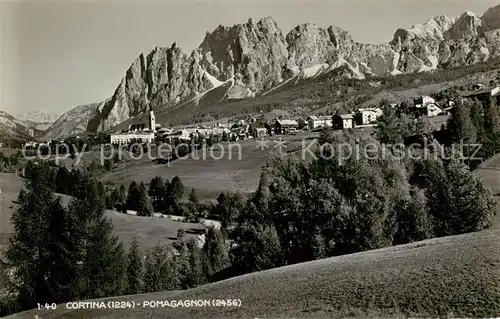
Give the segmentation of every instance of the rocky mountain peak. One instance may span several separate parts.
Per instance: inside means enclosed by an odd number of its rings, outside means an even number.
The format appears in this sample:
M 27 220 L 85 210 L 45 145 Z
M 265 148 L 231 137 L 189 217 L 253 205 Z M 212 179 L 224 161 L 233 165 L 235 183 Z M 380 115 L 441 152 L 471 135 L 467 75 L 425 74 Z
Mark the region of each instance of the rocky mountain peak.
M 443 41 L 445 37 L 445 33 L 452 27 L 454 20 L 444 15 L 440 15 L 432 18 L 421 24 L 417 24 L 408 29 L 397 29 L 390 44 L 395 50 L 399 51 L 409 46 L 412 42 L 421 40 L 428 41 Z
M 499 45 L 500 32 L 487 32 L 492 29 L 500 29 L 500 5 L 488 10 L 480 19 L 472 13 L 467 12 L 453 19 L 443 15 L 434 17 L 421 24 L 417 24 L 408 29 L 397 29 L 390 43 L 377 45 L 357 43 L 347 31 L 337 26 L 323 28 L 313 23 L 300 24 L 284 35 L 271 16 L 257 20 L 250 18 L 247 22 L 230 26 L 219 25 L 212 32 L 207 32 L 199 47 L 187 54 L 174 42 L 170 47 L 157 47 L 147 54 L 140 55 L 132 64 L 112 96 L 100 104 L 95 116 L 89 124 L 89 130 L 106 130 L 115 125 L 144 112 L 151 106 L 155 108 L 165 108 L 186 101 L 200 101 L 206 94 L 216 92 L 218 101 L 228 98 L 254 97 L 257 92 L 264 92 L 293 77 L 299 79 L 330 73 L 335 77 L 365 78 L 367 74 L 380 76 L 405 73 L 431 71 L 436 69 L 481 62 L 494 55 L 500 55 Z
M 252 18 L 244 25 L 240 24 L 232 27 L 219 27 L 212 32 L 207 34 L 198 49 L 202 57 L 200 64 L 206 71 L 220 81 L 226 81 L 233 78 L 248 86 L 252 91 L 271 86 L 281 80 L 281 70 L 286 65 L 287 51 L 285 38 L 274 20 L 270 17 L 265 17 L 256 22 Z M 262 80 L 265 79 L 272 79 L 268 82 Z
M 481 18 L 482 23 L 483 25 L 484 32 L 500 29 L 500 5 L 499 5 L 492 7 L 485 12 Z
M 481 19 L 471 12 L 468 11 L 457 17 L 450 29 L 445 32 L 445 38 L 454 40 L 457 39 L 474 37 L 478 35 L 482 32 L 482 24 Z

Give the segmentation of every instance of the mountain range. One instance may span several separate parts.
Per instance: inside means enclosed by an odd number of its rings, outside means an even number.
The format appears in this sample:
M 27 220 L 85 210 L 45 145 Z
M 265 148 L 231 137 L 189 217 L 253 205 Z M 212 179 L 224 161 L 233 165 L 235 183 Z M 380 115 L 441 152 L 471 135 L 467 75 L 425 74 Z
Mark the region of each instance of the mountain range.
M 258 20 L 249 19 L 247 23 L 230 26 L 218 26 L 213 32 L 207 32 L 201 44 L 190 53 L 184 52 L 175 42 L 169 47 L 157 47 L 147 54 L 141 54 L 130 66 L 115 90 L 109 98 L 97 104 L 79 106 L 71 111 L 84 116 L 79 118 L 63 114 L 64 120 L 48 129 L 46 136 L 57 137 L 81 130 L 85 126 L 86 131 L 95 132 L 105 131 L 143 114 L 150 106 L 158 113 L 199 103 L 209 95 L 217 95 L 217 101 L 228 101 L 257 98 L 291 81 L 331 73 L 338 77 L 359 79 L 446 69 L 483 62 L 500 57 L 500 5 L 489 9 L 480 17 L 468 11 L 454 18 L 439 15 L 409 29 L 397 29 L 389 43 L 375 45 L 356 42 L 348 32 L 336 26 L 322 28 L 312 23 L 301 24 L 284 34 L 272 18 L 268 17 Z

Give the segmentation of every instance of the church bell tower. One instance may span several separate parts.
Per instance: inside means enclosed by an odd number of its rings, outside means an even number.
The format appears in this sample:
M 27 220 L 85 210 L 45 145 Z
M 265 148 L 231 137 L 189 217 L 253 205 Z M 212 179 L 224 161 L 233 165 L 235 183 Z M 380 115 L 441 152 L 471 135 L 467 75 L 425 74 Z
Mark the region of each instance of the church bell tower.
M 150 105 L 149 112 L 149 128 L 151 131 L 156 132 L 156 125 L 155 116 L 152 108 Z

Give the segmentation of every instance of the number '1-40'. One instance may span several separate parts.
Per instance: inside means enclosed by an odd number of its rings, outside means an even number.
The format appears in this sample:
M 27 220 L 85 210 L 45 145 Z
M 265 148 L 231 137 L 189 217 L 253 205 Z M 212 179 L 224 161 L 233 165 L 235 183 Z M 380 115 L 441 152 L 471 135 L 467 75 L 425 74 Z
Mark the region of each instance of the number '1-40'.
M 58 307 L 57 306 L 55 303 L 49 304 L 47 303 L 43 304 L 37 303 L 38 310 L 46 309 L 47 310 L 54 310 Z

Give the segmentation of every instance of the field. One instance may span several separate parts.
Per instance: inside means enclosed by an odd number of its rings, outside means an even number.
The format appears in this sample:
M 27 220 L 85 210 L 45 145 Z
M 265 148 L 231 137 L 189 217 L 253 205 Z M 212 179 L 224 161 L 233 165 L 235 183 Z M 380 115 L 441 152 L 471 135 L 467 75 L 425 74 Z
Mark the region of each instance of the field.
M 200 150 L 196 155 L 192 153 L 188 157 L 173 161 L 169 164 L 157 164 L 146 157 L 138 161 L 132 160 L 120 165 L 118 168 L 102 177 L 103 181 L 115 184 L 128 186 L 132 181 L 148 183 L 156 176 L 171 180 L 174 176 L 178 175 L 187 189 L 186 196 L 191 188 L 195 188 L 200 197 L 214 200 L 220 192 L 235 192 L 248 193 L 254 191 L 258 184 L 261 168 L 266 162 L 270 154 L 279 152 L 274 141 L 281 137 L 269 137 L 268 148 L 261 150 L 257 141 L 253 139 L 230 143 L 221 143 L 222 147 L 215 147 L 211 150 L 207 150 L 205 156 Z M 318 135 L 308 134 L 292 136 L 281 136 L 287 147 L 282 150 L 287 153 L 296 152 L 302 148 L 302 138 L 308 143 Z M 158 152 L 153 150 L 151 155 L 156 156 Z
M 0 173 L 0 242 L 0 248 L 8 242 L 8 237 L 13 229 L 11 224 L 10 219 L 17 206 L 17 205 L 12 202 L 18 199 L 19 192 L 23 185 L 23 180 L 16 175 L 5 173 Z
M 294 153 L 302 157 L 302 144 L 307 145 L 320 134 L 305 132 L 294 136 L 279 136 L 267 137 L 269 147 L 264 150 L 259 149 L 257 141 L 253 139 L 231 143 L 222 143 L 224 151 L 222 154 L 220 148 L 214 148 L 213 152 L 207 151 L 205 157 L 200 151 L 196 159 L 192 154 L 186 158 L 171 162 L 170 165 L 164 164 L 156 164 L 145 156 L 139 160 L 131 160 L 121 165 L 113 171 L 104 175 L 101 180 L 115 184 L 128 186 L 132 181 L 148 183 L 156 176 L 171 180 L 177 174 L 188 189 L 194 188 L 200 197 L 208 199 L 215 199 L 220 192 L 237 192 L 246 193 L 253 192 L 258 184 L 261 168 L 266 162 L 271 153 L 277 153 L 276 142 L 280 138 L 287 143 L 282 152 Z M 447 116 L 440 116 L 430 119 L 438 130 L 446 120 Z M 368 137 L 373 131 L 373 127 L 367 127 L 356 131 Z M 151 153 L 155 157 L 159 152 L 153 148 Z M 237 145 L 241 146 L 240 152 Z M 98 159 L 98 154 L 93 157 Z
M 51 318 L 237 318 L 339 318 L 343 317 L 372 318 L 403 318 L 417 314 L 425 317 L 436 317 L 444 315 L 459 317 L 493 317 L 500 315 L 500 231 L 496 230 L 430 240 L 416 243 L 304 263 L 246 275 L 184 291 L 167 292 L 103 299 L 104 303 L 110 300 L 133 300 L 136 304 L 135 309 L 92 309 L 68 310 L 65 305 L 59 305 L 56 311 L 30 311 L 14 315 L 6 318 L 32 318 L 36 314 L 40 319 Z M 203 299 L 241 299 L 241 307 L 145 308 L 139 305 L 147 301 L 198 300 Z
M 158 244 L 165 245 L 171 245 L 177 238 L 177 230 L 181 228 L 185 230 L 185 236 L 196 238 L 197 236 L 196 232 L 204 228 L 202 224 L 178 222 L 168 218 L 149 218 L 122 214 L 114 211 L 106 211 L 106 216 L 112 221 L 114 228 L 114 232 L 127 249 L 133 237 L 137 238 L 140 248 L 145 250 Z M 13 230 L 10 219 L 14 211 L 17 209 L 18 205 L 13 202 L 17 200 L 19 192 L 23 186 L 23 180 L 14 174 L 0 173 L 0 249 L 8 243 L 8 239 Z M 62 197 L 64 203 L 69 203 L 69 197 L 64 195 L 57 195 Z

